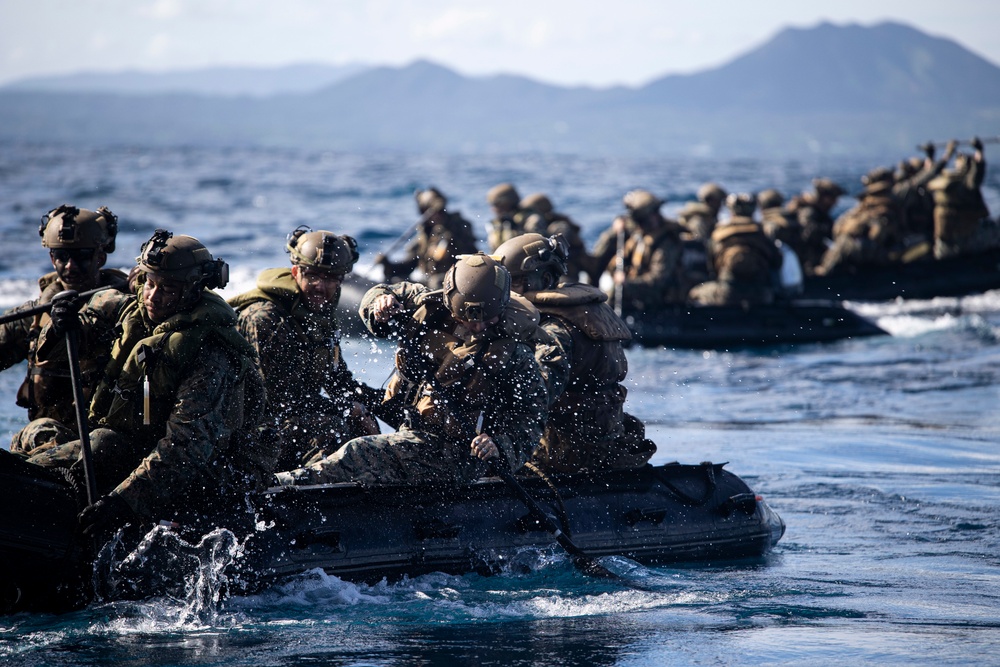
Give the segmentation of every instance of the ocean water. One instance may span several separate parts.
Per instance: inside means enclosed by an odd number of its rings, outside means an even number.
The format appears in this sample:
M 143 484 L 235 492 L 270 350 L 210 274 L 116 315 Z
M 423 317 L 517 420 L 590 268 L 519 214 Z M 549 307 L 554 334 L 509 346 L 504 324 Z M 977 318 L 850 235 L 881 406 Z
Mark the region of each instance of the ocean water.
M 660 448 L 653 462 L 727 461 L 787 521 L 787 532 L 778 547 L 762 561 L 643 568 L 622 559 L 607 564 L 643 586 L 593 580 L 577 572 L 557 548 L 530 554 L 533 570 L 490 577 L 431 575 L 373 586 L 352 584 L 315 571 L 254 596 L 214 599 L 212 590 L 196 589 L 186 597 L 99 604 L 65 615 L 19 614 L 0 618 L 0 665 L 628 665 L 1000 664 L 1000 414 L 1000 292 L 959 298 L 852 305 L 893 335 L 827 344 L 726 351 L 631 349 L 628 410 L 643 420 Z M 63 202 L 91 208 L 106 204 L 120 216 L 121 232 L 112 265 L 127 266 L 156 226 L 196 236 L 232 265 L 234 280 L 227 294 L 247 289 L 260 268 L 284 265 L 283 237 L 300 223 L 355 234 L 362 248 L 361 270 L 415 218 L 412 190 L 436 184 L 485 236 L 487 188 L 511 180 L 525 194 L 541 190 L 580 224 L 590 243 L 620 210 L 623 192 L 643 186 L 667 198 L 669 214 L 709 179 L 735 191 L 777 187 L 788 195 L 806 189 L 812 176 L 831 176 L 854 190 L 871 164 L 836 162 L 691 161 L 583 159 L 572 156 L 456 157 L 333 154 L 256 149 L 6 146 L 0 152 L 0 308 L 23 302 L 49 263 L 36 234 L 40 215 Z M 359 339 L 348 344 L 348 363 L 371 384 L 382 384 L 391 362 L 386 348 Z M 21 365 L 0 374 L 0 440 L 6 443 L 26 418 L 13 399 L 24 370 Z M 992 209 L 1000 213 L 1000 179 L 990 173 L 985 194 Z

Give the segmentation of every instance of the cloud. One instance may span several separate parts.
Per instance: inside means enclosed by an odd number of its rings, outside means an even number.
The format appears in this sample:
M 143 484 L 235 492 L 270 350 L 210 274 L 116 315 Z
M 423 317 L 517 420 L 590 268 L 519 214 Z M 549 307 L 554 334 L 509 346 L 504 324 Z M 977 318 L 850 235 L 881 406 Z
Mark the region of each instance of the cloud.
M 143 16 L 157 20 L 168 20 L 177 18 L 184 14 L 183 0 L 154 0 L 150 3 L 140 8 L 139 13 Z
M 461 7 L 454 7 L 435 17 L 425 20 L 414 21 L 413 31 L 415 37 L 428 39 L 446 39 L 454 37 L 465 37 L 471 32 L 479 32 L 484 28 L 488 28 L 497 18 L 493 11 L 482 9 L 474 10 Z
M 146 48 L 146 55 L 154 59 L 160 60 L 165 58 L 171 53 L 172 41 L 169 35 L 165 33 L 159 33 L 149 38 Z

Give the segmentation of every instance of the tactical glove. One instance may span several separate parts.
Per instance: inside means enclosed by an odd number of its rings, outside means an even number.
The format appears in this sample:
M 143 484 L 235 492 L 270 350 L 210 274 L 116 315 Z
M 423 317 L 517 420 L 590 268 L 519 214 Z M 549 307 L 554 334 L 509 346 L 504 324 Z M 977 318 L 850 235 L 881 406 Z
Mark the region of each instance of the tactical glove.
M 50 312 L 51 324 L 51 330 L 58 336 L 62 336 L 71 331 L 79 330 L 80 326 L 79 311 L 83 303 L 79 299 L 68 297 L 54 299 Z
M 118 494 L 109 494 L 102 497 L 79 513 L 77 518 L 81 533 L 87 537 L 95 538 L 109 533 L 129 523 L 136 521 L 137 517 L 125 501 Z

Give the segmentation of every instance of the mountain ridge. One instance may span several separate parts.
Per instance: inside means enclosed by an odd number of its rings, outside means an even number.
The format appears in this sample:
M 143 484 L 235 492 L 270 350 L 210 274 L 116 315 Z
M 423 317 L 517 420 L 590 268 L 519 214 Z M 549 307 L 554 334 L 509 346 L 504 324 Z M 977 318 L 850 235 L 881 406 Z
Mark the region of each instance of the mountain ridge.
M 0 89 L 0 139 L 8 141 L 128 142 L 285 145 L 340 150 L 400 150 L 410 152 L 520 152 L 526 150 L 573 153 L 794 157 L 821 154 L 898 154 L 929 138 L 1000 133 L 1000 68 L 949 39 L 930 36 L 902 23 L 884 22 L 869 27 L 823 23 L 811 28 L 785 28 L 761 45 L 720 66 L 692 74 L 663 76 L 639 87 L 560 87 L 515 74 L 470 77 L 423 58 L 402 66 L 366 66 L 316 89 L 243 99 L 183 92 L 137 95 Z

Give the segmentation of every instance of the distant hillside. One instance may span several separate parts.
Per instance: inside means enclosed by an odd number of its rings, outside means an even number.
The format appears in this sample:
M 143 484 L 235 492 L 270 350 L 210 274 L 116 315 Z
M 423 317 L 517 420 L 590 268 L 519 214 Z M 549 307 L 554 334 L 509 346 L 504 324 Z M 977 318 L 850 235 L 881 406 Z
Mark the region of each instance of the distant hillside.
M 130 94 L 0 90 L 0 140 L 230 145 L 235 144 L 301 146 L 338 150 L 391 150 L 415 152 L 508 152 L 539 151 L 615 155 L 801 156 L 823 154 L 900 157 L 925 140 L 1000 134 L 1000 69 L 950 40 L 930 36 L 898 23 L 884 23 L 870 27 L 824 25 L 783 30 L 762 46 L 718 68 L 686 76 L 666 76 L 640 88 L 563 88 L 516 76 L 467 77 L 428 61 L 418 61 L 404 67 L 371 67 L 302 93 L 288 91 L 255 100 L 193 93 L 190 72 L 183 93 L 152 93 L 137 81 L 129 83 Z M 244 89 L 264 90 L 268 85 L 246 83 Z
M 211 96 L 245 96 L 264 97 L 281 94 L 313 92 L 365 71 L 370 66 L 357 64 L 339 66 L 316 64 L 297 64 L 273 68 L 219 67 L 159 73 L 132 71 L 116 73 L 82 73 L 60 76 L 34 77 L 0 87 L 0 91 L 62 92 L 73 93 L 107 93 L 127 95 L 192 94 Z

